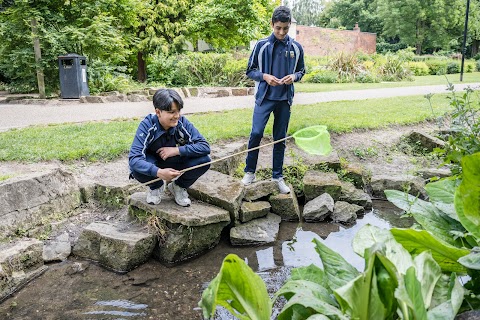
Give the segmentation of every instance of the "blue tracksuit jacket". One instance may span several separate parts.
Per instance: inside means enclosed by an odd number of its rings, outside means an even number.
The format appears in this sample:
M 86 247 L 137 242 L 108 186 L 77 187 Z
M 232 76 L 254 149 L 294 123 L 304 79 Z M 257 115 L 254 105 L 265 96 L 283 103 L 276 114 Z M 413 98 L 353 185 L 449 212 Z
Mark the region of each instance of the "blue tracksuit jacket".
M 256 44 L 250 56 L 246 72 L 247 76 L 255 81 L 255 89 L 256 93 L 255 98 L 255 102 L 257 105 L 261 105 L 267 92 L 268 85 L 263 79 L 263 73 L 272 74 L 272 55 L 275 38 L 273 32 L 269 37 L 259 40 Z M 287 66 L 288 74 L 295 74 L 295 82 L 300 81 L 305 73 L 304 54 L 302 46 L 297 42 L 287 35 L 285 39 L 288 53 Z M 294 93 L 294 86 L 293 85 L 287 85 L 287 99 L 290 106 L 292 104 Z
M 156 177 L 159 168 L 154 164 L 159 158 L 155 150 L 151 150 L 152 145 L 155 141 L 155 149 L 162 147 L 179 147 L 180 157 L 187 157 L 191 158 L 200 157 L 210 154 L 210 146 L 206 140 L 193 125 L 183 116 L 180 117 L 177 126 L 166 131 L 162 127 L 159 122 L 156 114 L 148 114 L 139 125 L 129 153 L 129 164 L 130 170 L 146 175 Z

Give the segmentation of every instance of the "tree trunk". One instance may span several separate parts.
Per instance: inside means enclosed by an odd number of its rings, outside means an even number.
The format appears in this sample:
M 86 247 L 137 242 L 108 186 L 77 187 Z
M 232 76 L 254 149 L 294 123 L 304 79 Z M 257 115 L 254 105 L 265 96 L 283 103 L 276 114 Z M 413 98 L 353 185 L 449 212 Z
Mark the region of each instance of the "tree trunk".
M 471 56 L 473 57 L 479 53 L 480 44 L 480 40 L 473 40 L 472 43 Z
M 33 37 L 34 52 L 35 56 L 36 70 L 39 95 L 40 99 L 45 99 L 46 97 L 45 88 L 44 75 L 43 70 L 41 66 L 41 51 L 40 44 L 37 32 L 38 32 L 37 26 L 37 22 L 35 18 L 34 17 L 31 21 L 31 25 Z
M 143 52 L 138 52 L 137 57 L 137 69 L 138 67 L 137 76 L 137 80 L 140 82 L 145 82 L 147 78 L 146 65 L 143 55 Z

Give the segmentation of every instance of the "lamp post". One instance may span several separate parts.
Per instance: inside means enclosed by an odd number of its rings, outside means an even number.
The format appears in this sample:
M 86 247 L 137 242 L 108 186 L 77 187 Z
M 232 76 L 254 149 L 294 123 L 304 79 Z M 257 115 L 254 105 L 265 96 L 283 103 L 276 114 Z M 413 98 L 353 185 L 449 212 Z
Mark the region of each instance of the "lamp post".
M 460 81 L 463 81 L 464 61 L 465 60 L 466 46 L 467 33 L 468 25 L 468 20 L 469 12 L 470 0 L 467 0 L 466 13 L 464 30 L 464 34 L 462 48 L 462 57 L 461 66 L 460 77 Z

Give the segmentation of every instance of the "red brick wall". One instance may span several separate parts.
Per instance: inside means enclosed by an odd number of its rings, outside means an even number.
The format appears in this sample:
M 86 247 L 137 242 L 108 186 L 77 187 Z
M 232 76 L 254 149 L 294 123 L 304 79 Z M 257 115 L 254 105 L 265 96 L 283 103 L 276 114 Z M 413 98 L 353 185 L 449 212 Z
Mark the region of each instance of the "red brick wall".
M 342 51 L 346 53 L 353 53 L 359 51 L 367 53 L 376 53 L 376 34 L 372 33 L 361 32 L 358 30 L 340 30 L 296 25 L 296 35 L 295 40 L 299 42 L 302 46 L 306 55 L 315 56 L 328 56 Z

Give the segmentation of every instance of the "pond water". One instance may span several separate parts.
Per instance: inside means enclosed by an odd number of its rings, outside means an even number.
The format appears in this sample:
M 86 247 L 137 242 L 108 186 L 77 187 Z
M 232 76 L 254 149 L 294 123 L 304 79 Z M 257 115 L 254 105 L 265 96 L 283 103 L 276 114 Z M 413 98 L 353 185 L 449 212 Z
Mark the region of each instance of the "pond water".
M 278 239 L 273 245 L 258 247 L 232 247 L 225 238 L 213 249 L 198 258 L 173 267 L 166 267 L 153 259 L 127 274 L 119 274 L 106 270 L 95 263 L 83 260 L 70 259 L 66 262 L 51 264 L 46 272 L 0 305 L 0 319 L 165 319 L 172 320 L 203 319 L 201 312 L 197 305 L 203 290 L 218 272 L 222 262 L 227 254 L 234 253 L 246 261 L 252 269 L 262 277 L 271 293 L 277 291 L 289 276 L 291 268 L 308 265 L 312 263 L 321 265 L 321 261 L 315 251 L 312 238 L 320 239 L 358 269 L 363 271 L 363 260 L 354 253 L 351 247 L 352 238 L 363 225 L 370 224 L 383 228 L 400 227 L 409 227 L 413 220 L 400 218 L 401 211 L 387 202 L 375 201 L 373 210 L 357 220 L 356 224 L 348 227 L 332 223 L 302 223 L 282 222 Z M 216 319 L 234 319 L 227 313 L 220 310 Z

